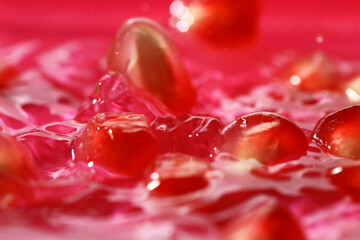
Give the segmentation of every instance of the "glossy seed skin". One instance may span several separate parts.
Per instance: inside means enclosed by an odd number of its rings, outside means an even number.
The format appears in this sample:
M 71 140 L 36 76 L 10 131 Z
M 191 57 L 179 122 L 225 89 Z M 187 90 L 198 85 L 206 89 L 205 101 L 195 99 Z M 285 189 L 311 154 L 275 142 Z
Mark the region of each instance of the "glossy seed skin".
M 339 157 L 344 157 L 352 159 L 360 159 L 360 126 L 359 128 L 360 120 L 360 105 L 355 105 L 353 106 L 347 107 L 334 112 L 327 115 L 320 120 L 315 127 L 312 133 L 312 137 L 313 141 L 319 145 L 324 151 Z
M 222 150 L 233 154 L 242 159 L 255 159 L 265 164 L 270 164 L 282 162 L 297 158 L 306 152 L 308 145 L 308 141 L 303 131 L 291 121 L 288 119 L 276 114 L 267 112 L 258 112 L 242 116 L 224 128 L 223 133 L 225 140 Z
M 188 113 L 196 103 L 196 93 L 180 58 L 177 48 L 171 38 L 161 26 L 151 20 L 143 18 L 134 18 L 125 22 L 118 32 L 109 49 L 107 59 L 108 71 L 126 75 L 135 86 L 146 90 L 150 92 L 158 98 L 171 110 L 176 113 Z
M 117 114 L 115 113 L 100 113 L 88 122 L 82 134 L 78 140 L 75 152 L 76 160 L 87 163 L 89 167 L 94 166 L 100 167 L 113 174 L 118 174 L 125 177 L 136 177 L 144 172 L 154 161 L 158 153 L 158 148 L 157 141 L 153 133 L 149 127 L 146 119 L 142 114 L 128 113 Z

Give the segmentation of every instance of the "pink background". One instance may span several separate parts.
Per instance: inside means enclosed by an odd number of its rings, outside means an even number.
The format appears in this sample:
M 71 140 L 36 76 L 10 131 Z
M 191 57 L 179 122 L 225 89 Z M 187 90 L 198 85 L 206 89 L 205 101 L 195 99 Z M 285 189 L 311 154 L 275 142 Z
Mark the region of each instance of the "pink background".
M 261 0 L 261 13 L 259 23 L 259 35 L 256 43 L 251 48 L 231 51 L 222 49 L 212 51 L 204 56 L 204 47 L 194 47 L 193 41 L 189 41 L 186 35 L 178 33 L 170 29 L 171 34 L 181 36 L 176 38 L 179 46 L 183 49 L 182 54 L 189 55 L 194 59 L 202 61 L 210 66 L 218 67 L 221 62 L 227 61 L 227 64 L 220 64 L 222 69 L 231 71 L 239 63 L 246 68 L 275 52 L 279 52 L 287 50 L 294 50 L 302 52 L 310 52 L 316 50 L 322 50 L 342 58 L 355 58 L 360 57 L 360 1 L 354 0 L 295 0 L 291 1 L 281 0 Z M 145 1 L 139 0 L 123 1 L 109 0 L 95 1 L 67 0 L 59 1 L 37 0 L 28 1 L 22 0 L 1 0 L 0 5 L 0 43 L 12 42 L 36 38 L 61 40 L 74 38 L 93 37 L 101 37 L 110 41 L 123 21 L 130 17 L 141 16 L 149 17 L 161 23 L 164 27 L 168 28 L 169 8 L 171 1 L 167 0 Z M 316 42 L 317 36 L 322 36 L 325 40 L 320 44 Z

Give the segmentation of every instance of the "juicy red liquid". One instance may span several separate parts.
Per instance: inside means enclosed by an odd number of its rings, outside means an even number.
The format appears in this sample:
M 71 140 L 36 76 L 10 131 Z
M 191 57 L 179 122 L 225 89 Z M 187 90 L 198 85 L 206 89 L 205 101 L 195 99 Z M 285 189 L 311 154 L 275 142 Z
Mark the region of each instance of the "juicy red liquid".
M 267 166 L 255 161 L 242 161 L 227 152 L 213 152 L 215 156 L 209 162 L 209 172 L 197 178 L 199 184 L 186 184 L 185 190 L 161 198 L 151 194 L 148 187 L 148 181 L 126 180 L 112 182 L 94 179 L 92 169 L 76 161 L 74 154 L 76 144 L 88 121 L 97 113 L 110 111 L 118 113 L 131 111 L 144 114 L 152 125 L 159 119 L 176 119 L 153 96 L 141 91 L 130 93 L 124 77 L 105 75 L 104 62 L 105 51 L 118 22 L 107 39 L 79 39 L 68 42 L 61 39 L 52 43 L 45 35 L 39 42 L 27 41 L 4 41 L 3 51 L 13 58 L 20 71 L 19 75 L 0 95 L 1 128 L 4 133 L 14 136 L 30 149 L 40 173 L 40 180 L 33 182 L 8 182 L 8 189 L 16 189 L 18 195 L 13 205 L 8 203 L 6 198 L 1 200 L 1 238 L 24 240 L 24 236 L 35 239 L 70 239 L 89 238 L 114 239 L 224 239 L 225 230 L 236 224 L 240 213 L 252 214 L 255 206 L 260 206 L 272 201 L 286 209 L 285 213 L 275 214 L 265 218 L 279 227 L 284 226 L 290 235 L 312 239 L 343 239 L 347 237 L 357 239 L 360 208 L 341 187 L 336 186 L 327 177 L 328 171 L 337 167 L 357 165 L 352 160 L 335 157 L 327 153 L 319 146 L 311 142 L 307 152 L 290 162 Z M 311 43 L 299 41 L 294 27 L 286 25 L 283 32 L 291 31 L 290 40 L 276 35 L 277 41 L 266 41 L 255 54 L 236 52 L 237 57 L 226 54 L 218 59 L 210 52 L 197 52 L 195 46 L 190 53 L 184 50 L 186 65 L 200 100 L 191 113 L 194 117 L 209 113 L 227 124 L 240 116 L 257 111 L 271 111 L 293 120 L 308 137 L 318 121 L 327 114 L 351 104 L 343 94 L 326 91 L 304 92 L 276 80 L 284 64 L 300 58 L 298 52 L 282 52 L 287 47 L 300 47 L 299 51 L 311 50 L 317 43 L 312 40 L 319 31 L 315 29 L 305 33 Z M 338 42 L 325 34 L 324 49 L 350 56 L 356 55 L 356 37 L 341 49 L 336 47 Z M 344 78 L 359 73 L 358 61 L 338 58 L 334 66 Z M 179 147 L 183 152 L 195 154 L 197 143 L 187 141 Z M 180 125 L 181 131 L 173 131 L 176 137 L 187 132 L 198 132 L 191 126 L 181 128 L 182 124 L 173 124 L 175 128 Z M 199 146 L 205 147 L 204 155 L 212 152 L 211 143 L 200 137 Z M 217 121 L 210 121 L 211 125 L 209 139 L 216 135 L 220 127 Z M 217 71 L 217 68 L 235 68 L 236 76 Z M 196 61 L 202 57 L 211 62 L 216 59 L 218 64 L 204 65 Z M 265 26 L 277 25 L 276 20 L 264 16 Z M 356 35 L 351 26 L 344 24 L 349 27 L 343 30 L 344 36 L 349 33 Z M 73 3 L 74 11 L 83 8 L 83 4 Z M 321 3 L 312 3 L 320 9 L 329 6 Z M 271 30 L 262 30 L 264 35 L 269 38 Z M 299 28 L 305 26 L 304 19 L 299 19 Z M 289 228 L 285 223 L 289 219 L 294 222 Z M 46 8 L 48 3 L 43 2 L 39 9 Z M 84 32 L 71 31 L 81 36 Z M 95 26 L 102 18 L 92 22 Z M 276 55 L 268 55 L 270 51 L 275 51 Z M 277 11 L 284 11 L 286 4 Z M 229 56 L 230 61 L 221 61 Z M 316 27 L 322 24 L 312 22 Z M 51 18 L 55 24 L 57 18 Z M 88 26 L 87 22 L 81 26 Z
M 207 115 L 192 115 L 188 114 L 174 118 L 170 117 L 166 118 L 158 118 L 152 122 L 152 128 L 159 141 L 161 152 L 165 153 L 170 152 L 179 152 L 203 158 L 213 158 L 218 151 L 217 148 L 223 143 L 223 136 L 220 134 L 224 124 L 222 123 L 220 119 Z

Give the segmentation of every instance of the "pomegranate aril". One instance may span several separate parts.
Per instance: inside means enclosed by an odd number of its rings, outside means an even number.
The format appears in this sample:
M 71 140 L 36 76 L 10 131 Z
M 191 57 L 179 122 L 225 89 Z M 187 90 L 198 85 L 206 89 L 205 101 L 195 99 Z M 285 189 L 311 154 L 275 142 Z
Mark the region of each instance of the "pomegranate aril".
M 214 157 L 217 152 L 217 147 L 223 142 L 223 138 L 221 134 L 221 131 L 223 127 L 223 123 L 218 118 L 207 115 L 193 115 L 188 114 L 173 118 L 158 118 L 150 124 L 155 133 L 159 141 L 160 149 L 163 153 L 170 152 L 179 152 L 200 157 Z
M 168 154 L 160 156 L 155 162 L 155 166 L 150 175 L 150 179 L 147 183 L 147 187 L 153 195 L 161 197 L 172 196 L 189 193 L 205 188 L 208 185 L 208 181 L 205 175 L 209 169 L 209 165 L 206 161 L 193 156 L 178 153 L 176 154 Z
M 4 175 L 1 171 L 0 173 L 0 210 L 1 208 L 12 207 L 19 207 L 27 205 L 33 201 L 33 189 L 25 182 L 21 180 L 12 177 L 7 174 Z
M 117 114 L 113 113 L 100 113 L 88 122 L 82 134 L 78 140 L 75 152 L 76 160 L 87 163 L 89 167 L 93 166 L 100 167 L 113 174 L 119 174 L 125 177 L 135 177 L 141 174 L 146 170 L 148 166 L 152 164 L 158 153 L 158 146 L 157 141 L 144 116 L 140 114 L 130 113 Z
M 176 21 L 176 26 L 179 31 L 184 32 L 188 31 L 193 34 L 211 44 L 220 47 L 234 47 L 246 45 L 252 42 L 256 38 L 259 10 L 259 4 L 257 0 L 244 0 L 240 1 L 234 0 L 189 0 L 185 1 L 174 1 L 170 7 L 170 11 Z
M 335 65 L 329 57 L 320 52 L 317 52 L 313 54 L 302 58 L 293 63 L 289 68 L 283 78 L 287 81 L 292 85 L 302 90 L 311 91 L 316 91 L 320 90 L 329 89 L 335 90 L 338 88 L 339 80 L 340 75 Z
M 340 191 L 352 197 L 352 199 L 356 201 L 360 201 L 360 166 L 348 166 L 346 167 L 338 167 L 331 169 L 328 173 L 328 177 L 331 183 L 335 185 Z
M 255 240 L 286 240 L 290 239 L 299 240 L 304 240 L 306 239 L 302 230 L 299 224 L 289 211 L 285 208 L 279 205 L 275 205 L 273 206 L 267 206 L 261 207 L 257 209 L 250 215 L 243 217 L 236 221 L 236 220 L 225 229 L 223 239 L 228 240 L 248 239 Z
M 118 32 L 109 49 L 107 59 L 108 69 L 112 72 L 126 75 L 135 86 L 146 90 L 150 92 L 158 98 L 170 109 L 176 113 L 186 113 L 196 104 L 196 94 L 194 89 L 191 84 L 190 79 L 185 70 L 176 47 L 169 35 L 156 23 L 148 19 L 142 18 L 134 18 L 125 22 Z
M 360 76 L 357 76 L 357 77 L 353 79 L 348 83 L 346 84 L 345 89 L 345 93 L 349 99 L 350 100 L 354 102 L 360 103 Z
M 32 195 L 32 191 L 28 184 L 32 181 L 38 179 L 38 172 L 30 152 L 25 146 L 14 138 L 10 136 L 0 133 L 0 207 L 15 206 L 21 206 L 31 201 Z
M 37 178 L 38 172 L 37 174 L 37 169 L 34 162 L 31 154 L 28 148 L 14 138 L 10 136 L 0 133 L 0 173 L 4 175 L 4 176 L 8 176 L 16 179 L 25 181 Z
M 312 138 L 324 151 L 339 157 L 345 157 L 353 159 L 359 159 L 360 157 L 360 108 L 359 104 L 341 109 L 327 115 L 320 120 L 317 124 L 312 133 Z
M 271 164 L 291 160 L 297 158 L 306 152 L 308 145 L 308 140 L 303 131 L 290 120 L 277 114 L 265 112 L 258 112 L 242 116 L 230 124 L 224 129 L 223 133 L 225 140 L 222 150 L 233 154 L 242 159 L 256 159 L 265 164 Z

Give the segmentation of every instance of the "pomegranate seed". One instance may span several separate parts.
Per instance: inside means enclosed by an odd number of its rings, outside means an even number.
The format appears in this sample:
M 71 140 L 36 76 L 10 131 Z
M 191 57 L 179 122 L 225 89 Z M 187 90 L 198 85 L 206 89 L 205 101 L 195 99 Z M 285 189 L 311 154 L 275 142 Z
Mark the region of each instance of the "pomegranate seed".
M 206 187 L 208 183 L 205 175 L 209 168 L 208 164 L 204 161 L 193 156 L 178 153 L 176 154 L 167 154 L 162 156 L 156 161 L 154 170 L 150 176 L 150 180 L 147 187 L 153 195 L 162 197 L 171 196 L 189 193 Z
M 196 93 L 183 66 L 176 47 L 168 34 L 156 23 L 150 20 L 142 18 L 129 19 L 122 27 L 121 27 L 109 49 L 107 59 L 108 69 L 113 72 L 126 75 L 135 86 L 148 90 L 157 97 L 168 107 L 176 113 L 182 113 L 187 112 L 196 104 Z
M 5 88 L 12 79 L 18 75 L 18 72 L 13 65 L 9 64 L 9 63 L 2 59 L 0 59 L 0 88 Z
M 328 177 L 331 183 L 335 185 L 340 191 L 350 196 L 356 201 L 360 201 L 360 166 L 352 166 L 348 167 L 337 167 L 333 169 L 329 170 Z
M 302 90 L 309 91 L 314 91 L 328 89 L 337 89 L 339 74 L 336 69 L 332 61 L 326 56 L 319 52 L 317 52 L 309 56 L 303 58 L 297 61 L 291 66 L 289 68 L 284 79 L 294 86 Z
M 28 181 L 37 179 L 38 175 L 37 169 L 30 153 L 26 146 L 17 141 L 16 139 L 10 136 L 0 133 L 0 207 L 15 206 L 19 206 L 25 204 L 30 200 L 32 192 L 30 188 L 26 185 Z
M 199 157 L 214 157 L 217 151 L 216 146 L 218 146 L 223 140 L 221 133 L 224 124 L 217 118 L 210 116 L 198 116 L 188 114 L 177 117 L 176 119 L 172 118 L 157 118 L 151 125 L 160 143 L 160 148 L 163 153 L 170 152 L 179 152 L 192 155 Z
M 30 152 L 26 147 L 26 146 L 17 141 L 16 139 L 10 136 L 0 133 L 0 173 L 7 176 L 21 180 L 28 180 L 37 178 L 37 170 L 34 162 Z
M 301 228 L 296 220 L 288 210 L 281 206 L 276 205 L 274 206 L 267 206 L 261 207 L 257 209 L 249 215 L 242 218 L 236 221 L 232 222 L 225 230 L 223 239 L 228 240 L 246 239 L 257 240 L 286 240 L 290 239 L 299 240 L 304 240 L 306 239 L 303 232 Z
M 14 178 L 7 175 L 8 174 L 4 175 L 0 172 L 0 208 L 13 207 L 18 207 L 27 205 L 33 201 L 33 189 L 29 186 L 23 181 Z
M 346 84 L 345 88 L 345 92 L 347 96 L 351 101 L 359 103 L 360 101 L 360 76 L 357 76 L 357 77 L 353 79 L 347 84 Z
M 176 21 L 176 28 L 183 33 L 188 31 L 194 34 L 200 38 L 216 46 L 222 47 L 239 46 L 250 43 L 256 36 L 259 7 L 258 0 L 244 0 L 240 1 L 236 0 L 190 0 L 182 2 L 180 1 L 175 1 L 171 4 L 170 11 Z
M 360 130 L 359 126 L 360 116 L 360 105 L 343 108 L 337 111 L 329 114 L 322 118 L 317 124 L 314 129 L 312 133 L 312 137 L 315 142 L 325 151 L 336 156 L 349 158 L 354 159 L 360 159 Z
M 233 154 L 243 159 L 256 159 L 263 163 L 276 163 L 294 159 L 302 155 L 307 149 L 308 145 L 308 141 L 303 131 L 291 121 L 277 114 L 264 112 L 255 113 L 249 114 L 239 118 L 225 128 L 223 132 L 225 139 L 223 150 Z
M 95 166 L 99 166 L 112 173 L 118 174 L 129 177 L 134 177 L 142 173 L 155 159 L 158 153 L 158 147 L 157 142 L 153 133 L 149 127 L 146 119 L 142 114 L 128 113 L 119 114 L 111 113 L 99 113 L 87 123 L 84 131 L 78 140 L 75 155 L 78 161 L 86 162 L 89 167 Z

